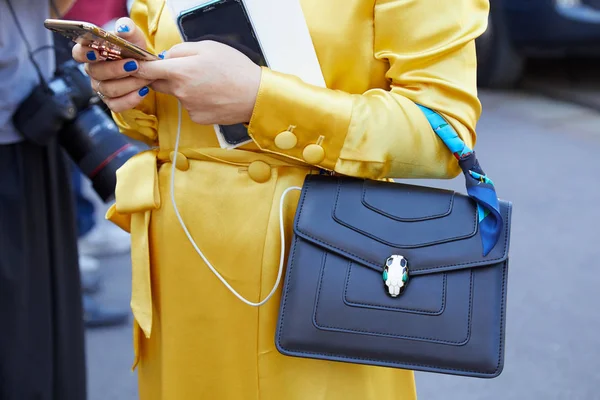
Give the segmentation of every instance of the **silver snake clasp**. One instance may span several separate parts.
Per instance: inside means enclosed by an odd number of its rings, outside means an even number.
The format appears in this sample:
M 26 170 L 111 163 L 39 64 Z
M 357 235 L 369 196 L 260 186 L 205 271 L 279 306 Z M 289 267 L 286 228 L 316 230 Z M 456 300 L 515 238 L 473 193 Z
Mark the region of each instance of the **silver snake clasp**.
M 386 261 L 383 273 L 383 279 L 388 289 L 389 296 L 398 297 L 404 290 L 408 281 L 408 262 L 402 255 L 391 255 Z

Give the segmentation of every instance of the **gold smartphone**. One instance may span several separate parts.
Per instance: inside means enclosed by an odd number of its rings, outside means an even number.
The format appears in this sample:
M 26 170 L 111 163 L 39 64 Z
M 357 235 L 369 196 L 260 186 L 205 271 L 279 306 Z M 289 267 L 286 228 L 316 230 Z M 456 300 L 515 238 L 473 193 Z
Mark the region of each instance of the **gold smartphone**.
M 127 58 L 132 58 L 144 61 L 152 61 L 159 60 L 159 57 L 152 53 L 139 47 L 128 41 L 91 23 L 80 21 L 72 21 L 56 19 L 47 19 L 44 23 L 45 28 L 58 33 L 82 45 L 90 47 L 98 51 L 101 58 L 108 60 L 117 60 Z

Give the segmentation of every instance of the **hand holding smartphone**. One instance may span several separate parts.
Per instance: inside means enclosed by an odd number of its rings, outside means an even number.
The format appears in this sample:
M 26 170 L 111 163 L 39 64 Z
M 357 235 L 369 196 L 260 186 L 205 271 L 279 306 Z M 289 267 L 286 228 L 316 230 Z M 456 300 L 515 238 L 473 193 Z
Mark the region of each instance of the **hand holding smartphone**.
M 152 61 L 159 60 L 158 56 L 126 40 L 91 23 L 80 21 L 73 21 L 54 19 L 47 19 L 43 25 L 48 29 L 58 33 L 84 46 L 87 46 L 97 50 L 100 56 L 107 60 L 118 60 L 126 58 L 131 58 L 143 61 Z
M 256 64 L 262 66 L 268 66 L 267 58 L 263 50 L 259 39 L 256 34 L 251 18 L 242 0 L 207 0 L 196 6 L 182 11 L 177 15 L 176 20 L 181 34 L 184 41 L 191 42 L 210 40 L 219 42 L 234 48 L 244 54 Z M 216 126 L 217 135 L 222 147 L 229 148 L 236 147 L 252 141 L 244 124 L 228 125 Z

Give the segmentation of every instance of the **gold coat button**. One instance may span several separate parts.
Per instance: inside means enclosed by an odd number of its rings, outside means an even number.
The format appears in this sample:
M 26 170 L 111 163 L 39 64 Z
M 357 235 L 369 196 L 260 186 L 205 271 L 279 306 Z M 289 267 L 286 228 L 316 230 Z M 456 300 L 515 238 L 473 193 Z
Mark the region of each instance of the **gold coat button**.
M 248 167 L 248 174 L 252 180 L 258 183 L 262 183 L 266 182 L 270 179 L 271 175 L 271 167 L 266 163 L 262 161 L 253 161 Z
M 289 150 L 295 147 L 298 141 L 296 136 L 292 131 L 287 130 L 287 131 L 282 132 L 277 135 L 274 140 L 276 147 L 282 150 Z
M 315 144 L 310 144 L 304 148 L 303 153 L 303 157 L 306 162 L 310 164 L 318 164 L 324 160 L 325 156 L 325 152 L 322 146 Z
M 179 170 L 183 171 L 187 171 L 188 170 L 190 166 L 189 161 L 185 155 L 180 152 L 177 153 L 176 168 Z M 172 151 L 169 156 L 169 157 L 172 163 L 173 162 L 175 154 L 175 153 L 176 152 Z

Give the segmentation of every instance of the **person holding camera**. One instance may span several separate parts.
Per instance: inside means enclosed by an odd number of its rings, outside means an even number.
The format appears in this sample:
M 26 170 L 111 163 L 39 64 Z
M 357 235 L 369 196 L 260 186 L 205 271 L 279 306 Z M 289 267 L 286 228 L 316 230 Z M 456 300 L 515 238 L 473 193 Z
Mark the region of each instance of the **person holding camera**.
M 301 186 L 307 175 L 331 171 L 341 175 L 375 179 L 404 178 L 449 178 L 459 175 L 458 163 L 431 127 L 419 104 L 439 112 L 471 149 L 481 108 L 477 97 L 475 40 L 486 28 L 489 5 L 488 0 L 300 0 L 328 88 L 314 87 L 291 75 L 258 66 L 238 50 L 213 41 L 182 43 L 175 23 L 163 0 L 136 0 L 131 18 L 118 21 L 124 38 L 158 53 L 166 49 L 162 61 L 102 61 L 95 50 L 77 45 L 72 52 L 76 60 L 86 63 L 93 87 L 113 111 L 123 133 L 143 139 L 155 148 L 131 158 L 119 171 L 116 202 L 108 217 L 132 234 L 134 342 L 140 397 L 145 400 L 240 399 L 334 400 L 394 399 L 411 400 L 417 397 L 412 371 L 284 356 L 278 352 L 274 340 L 282 290 L 272 291 L 283 261 L 280 218 L 288 239 L 296 206 L 281 199 L 293 187 Z M 212 125 L 246 124 L 253 141 L 233 150 L 221 148 Z
M 56 67 L 52 36 L 42 23 L 52 15 L 63 15 L 72 4 L 73 0 L 54 0 L 53 8 L 49 0 L 0 0 L 0 400 L 81 400 L 86 398 L 86 373 L 82 308 L 73 197 L 71 187 L 70 165 L 56 137 L 49 137 L 43 146 L 25 138 L 15 123 L 14 116 L 19 112 L 43 131 L 55 122 L 37 114 L 46 110 L 44 102 L 31 102 L 32 97 L 42 85 L 46 94 L 47 83 L 52 81 Z
M 111 309 L 104 306 L 96 299 L 96 295 L 102 290 L 102 282 L 103 278 L 100 269 L 103 262 L 102 257 L 129 252 L 129 235 L 105 219 L 104 216 L 110 205 L 102 200 L 94 190 L 90 180 L 82 172 L 74 163 L 72 174 L 72 181 L 75 197 L 78 238 L 79 264 L 81 276 L 83 295 L 84 319 L 85 327 L 104 327 L 122 324 L 129 320 L 126 308 Z M 128 15 L 126 0 L 114 0 L 99 2 L 95 0 L 78 0 L 62 19 L 77 21 L 87 21 L 102 27 L 107 30 L 111 30 L 117 19 Z M 71 52 L 73 41 L 55 32 L 54 41 L 58 65 L 68 65 L 73 62 L 71 58 Z

